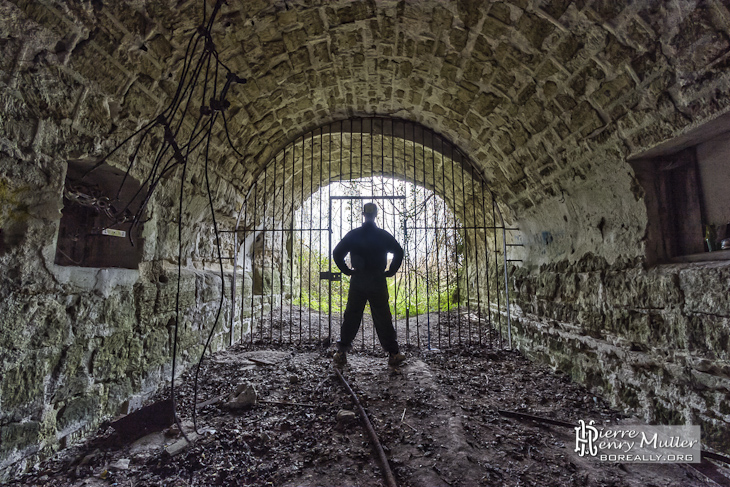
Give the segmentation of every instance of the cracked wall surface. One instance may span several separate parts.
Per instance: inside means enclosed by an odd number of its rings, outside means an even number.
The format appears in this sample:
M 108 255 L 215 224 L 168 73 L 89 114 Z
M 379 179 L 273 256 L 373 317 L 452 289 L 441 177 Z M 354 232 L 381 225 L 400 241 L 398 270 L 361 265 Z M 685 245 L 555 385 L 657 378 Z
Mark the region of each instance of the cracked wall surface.
M 719 396 L 728 392 L 726 347 L 728 303 L 715 292 L 729 285 L 723 263 L 650 268 L 645 265 L 646 202 L 627 158 L 696 128 L 728 111 L 730 12 L 721 0 L 666 2 L 658 0 L 362 1 L 230 1 L 223 6 L 213 37 L 223 62 L 249 82 L 232 89 L 227 113 L 233 142 L 244 157 L 225 147 L 222 133 L 215 134 L 211 168 L 216 208 L 230 227 L 242 199 L 267 163 L 291 140 L 325 123 L 357 116 L 392 116 L 418 122 L 455 143 L 487 177 L 511 224 L 519 227 L 525 247 L 514 256 L 525 262 L 511 274 L 518 305 L 517 341 L 522 351 L 550 362 L 651 421 L 700 421 L 711 445 L 725 450 L 730 414 Z M 21 468 L 23 458 L 54 449 L 106 415 L 115 414 L 124 397 L 155 387 L 167 372 L 172 276 L 177 263 L 176 189 L 180 175 L 173 174 L 153 200 L 140 271 L 69 271 L 52 265 L 67 161 L 101 156 L 158 113 L 173 94 L 188 38 L 201 23 L 201 1 L 146 0 L 110 2 L 1 0 L 0 5 L 0 144 L 1 316 L 0 465 Z M 184 221 L 185 313 L 198 317 L 185 336 L 185 347 L 193 356 L 216 299 L 207 270 L 214 269 L 206 195 L 201 191 L 202 167 L 192 167 L 189 177 L 197 191 L 187 197 Z M 139 180 L 149 166 L 148 155 L 131 174 Z

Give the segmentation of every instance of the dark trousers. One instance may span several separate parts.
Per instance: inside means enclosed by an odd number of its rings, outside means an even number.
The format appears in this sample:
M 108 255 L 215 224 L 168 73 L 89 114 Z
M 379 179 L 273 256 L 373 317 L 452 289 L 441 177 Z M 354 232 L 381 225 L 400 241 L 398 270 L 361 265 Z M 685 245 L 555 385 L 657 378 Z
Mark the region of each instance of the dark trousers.
M 340 339 L 338 343 L 339 350 L 346 351 L 350 349 L 360 327 L 366 302 L 369 302 L 375 329 L 382 347 L 389 353 L 399 353 L 399 348 L 396 338 L 396 334 L 392 321 L 392 317 L 389 305 L 389 295 L 385 275 L 356 274 L 351 277 L 348 295 L 348 299 L 341 328 Z

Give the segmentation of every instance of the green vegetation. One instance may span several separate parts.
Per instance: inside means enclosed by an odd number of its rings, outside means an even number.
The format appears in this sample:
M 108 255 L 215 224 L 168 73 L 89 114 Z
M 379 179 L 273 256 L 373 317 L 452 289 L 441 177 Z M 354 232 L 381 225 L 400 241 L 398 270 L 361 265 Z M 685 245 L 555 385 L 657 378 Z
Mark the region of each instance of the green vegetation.
M 457 271 L 443 264 L 437 267 L 430 262 L 427 274 L 424 261 L 417 267 L 409 265 L 409 261 L 405 261 L 395 278 L 388 279 L 391 309 L 394 313 L 394 319 L 404 318 L 407 312 L 412 316 L 429 312 L 450 310 L 458 305 Z M 300 288 L 294 290 L 293 304 L 326 313 L 330 310 L 334 313 L 343 313 L 346 305 L 350 278 L 342 274 L 342 281 L 331 283 L 331 295 L 329 291 L 330 281 L 320 279 L 319 272 L 329 270 L 329 259 L 317 251 L 303 247 L 297 261 L 301 275 Z M 333 264 L 333 272 L 340 272 Z M 365 313 L 370 313 L 367 307 Z
M 396 277 L 388 280 L 391 307 L 397 319 L 404 318 L 407 312 L 412 316 L 428 312 L 449 310 L 459 305 L 459 283 L 464 281 L 461 271 L 464 251 L 463 230 L 459 230 L 461 224 L 444 200 L 431 190 L 400 180 L 378 176 L 372 178 L 335 182 L 313 194 L 295 214 L 294 228 L 329 229 L 332 246 L 342 239 L 348 230 L 358 226 L 362 223 L 361 207 L 370 194 L 379 208 L 377 224 L 394 236 L 404 249 L 403 263 Z M 300 289 L 293 289 L 292 303 L 324 312 L 342 313 L 346 305 L 350 279 L 343 275 L 340 282 L 320 281 L 320 271 L 339 271 L 328 258 L 329 244 L 326 233 L 314 232 L 293 241 L 294 262 L 298 269 L 293 270 L 295 276 L 300 276 Z M 381 199 L 385 195 L 399 195 L 398 199 Z M 333 195 L 340 199 L 332 200 Z

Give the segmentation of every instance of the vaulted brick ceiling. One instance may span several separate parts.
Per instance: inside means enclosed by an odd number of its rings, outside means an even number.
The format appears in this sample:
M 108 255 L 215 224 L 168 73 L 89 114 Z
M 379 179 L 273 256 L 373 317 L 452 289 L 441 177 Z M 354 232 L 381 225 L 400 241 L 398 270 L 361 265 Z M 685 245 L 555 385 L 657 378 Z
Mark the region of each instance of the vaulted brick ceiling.
M 623 161 L 625 157 L 663 141 L 695 121 L 713 116 L 728 104 L 720 85 L 727 84 L 730 13 L 720 1 L 684 2 L 610 0 L 412 1 L 304 1 L 230 0 L 223 7 L 213 35 L 222 60 L 249 83 L 232 89 L 229 113 L 233 139 L 245 159 L 222 147 L 216 157 L 219 173 L 243 189 L 257 171 L 291 139 L 321 124 L 355 115 L 390 115 L 417 121 L 451 139 L 485 171 L 500 198 L 519 213 L 595 171 L 597 156 Z M 43 2 L 14 0 L 25 15 L 47 29 L 21 55 L 55 56 L 68 98 L 66 112 L 76 111 L 77 124 L 93 135 L 112 135 L 102 146 L 126 136 L 139 120 L 152 118 L 173 92 L 187 40 L 202 21 L 202 1 Z

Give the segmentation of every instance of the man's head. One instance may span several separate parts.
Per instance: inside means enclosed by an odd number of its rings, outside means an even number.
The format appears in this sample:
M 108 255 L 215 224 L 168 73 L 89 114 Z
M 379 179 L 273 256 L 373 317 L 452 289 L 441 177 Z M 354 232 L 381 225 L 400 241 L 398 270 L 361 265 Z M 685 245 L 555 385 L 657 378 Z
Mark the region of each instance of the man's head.
M 364 220 L 370 222 L 374 221 L 377 215 L 377 206 L 373 203 L 366 203 L 363 207 L 363 214 Z

